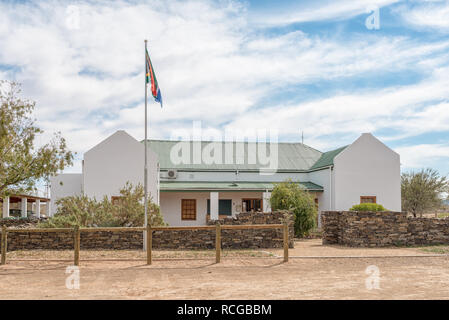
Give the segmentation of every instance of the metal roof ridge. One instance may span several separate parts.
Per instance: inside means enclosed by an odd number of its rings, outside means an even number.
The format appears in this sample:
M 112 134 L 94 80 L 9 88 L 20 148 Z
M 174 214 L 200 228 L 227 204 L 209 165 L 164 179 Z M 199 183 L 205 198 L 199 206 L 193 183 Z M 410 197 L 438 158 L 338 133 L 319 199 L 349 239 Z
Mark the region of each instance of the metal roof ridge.
M 244 144 L 251 143 L 256 143 L 259 141 L 223 141 L 203 140 L 180 140 L 160 139 L 147 139 L 149 143 L 150 142 L 198 142 L 211 143 L 215 142 L 236 143 L 246 143 Z M 325 153 L 321 151 L 301 142 L 289 142 L 279 141 L 277 142 L 273 142 L 271 143 L 282 144 L 301 145 L 308 148 L 312 149 L 321 153 Z M 139 142 L 144 143 L 144 139 Z

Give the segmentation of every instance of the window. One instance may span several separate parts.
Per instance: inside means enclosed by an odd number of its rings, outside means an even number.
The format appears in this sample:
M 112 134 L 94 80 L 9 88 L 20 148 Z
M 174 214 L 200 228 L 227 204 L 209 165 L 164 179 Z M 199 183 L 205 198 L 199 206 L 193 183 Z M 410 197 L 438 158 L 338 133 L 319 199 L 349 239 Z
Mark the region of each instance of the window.
M 224 215 L 231 216 L 232 214 L 232 200 L 223 199 L 219 199 L 219 207 L 218 209 L 219 215 Z M 207 214 L 210 215 L 210 199 L 207 199 Z
M 196 220 L 196 199 L 182 199 L 181 206 L 181 219 L 184 220 Z
M 360 199 L 360 203 L 376 203 L 376 196 L 361 196 Z
M 120 196 L 111 196 L 111 201 L 113 205 L 120 205 L 123 200 L 124 197 Z
M 262 211 L 262 199 L 242 199 L 242 211 L 245 212 L 258 211 Z

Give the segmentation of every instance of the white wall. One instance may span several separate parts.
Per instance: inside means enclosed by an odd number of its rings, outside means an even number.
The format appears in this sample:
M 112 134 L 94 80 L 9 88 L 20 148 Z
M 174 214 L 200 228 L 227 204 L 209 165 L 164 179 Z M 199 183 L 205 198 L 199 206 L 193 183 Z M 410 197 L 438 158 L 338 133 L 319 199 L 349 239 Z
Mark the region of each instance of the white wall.
M 283 181 L 287 179 L 291 179 L 294 181 L 307 182 L 309 178 L 308 173 L 284 173 L 282 172 L 271 175 L 260 175 L 259 172 L 240 172 L 236 176 L 235 171 L 227 172 L 216 172 L 198 171 L 192 172 L 182 171 L 178 171 L 178 175 L 175 181 L 238 181 L 265 182 L 278 182 Z M 166 174 L 164 171 L 162 174 L 162 179 L 165 181 L 171 181 L 171 179 L 163 179 Z
M 162 192 L 160 195 L 160 207 L 164 222 L 168 223 L 171 226 L 189 226 L 206 225 L 207 200 L 209 197 L 209 192 Z M 196 215 L 197 220 L 181 220 L 181 199 L 196 199 L 196 206 L 197 210 Z
M 318 199 L 318 228 L 321 228 L 321 211 L 327 211 L 332 210 L 334 198 L 335 190 L 333 184 L 334 176 L 334 172 L 331 168 L 327 168 L 318 171 L 314 171 L 309 173 L 309 181 L 314 183 L 323 187 L 323 192 L 317 192 L 316 195 Z M 330 187 L 332 183 L 332 188 Z
M 70 173 L 65 174 L 61 174 L 54 176 L 50 178 L 51 194 L 51 216 L 55 213 L 57 209 L 55 202 L 59 199 L 63 197 L 79 195 L 82 193 L 82 174 Z
M 334 198 L 335 210 L 347 210 L 355 204 L 360 203 L 360 196 L 377 196 L 377 203 L 382 204 L 386 209 L 396 211 L 401 211 L 400 164 L 400 156 L 369 133 L 364 133 L 361 137 L 335 157 L 334 162 L 334 186 L 335 194 Z
M 331 210 L 331 204 L 330 202 L 332 198 L 330 192 L 330 188 L 331 178 L 330 176 L 331 172 L 329 168 L 321 170 L 312 172 L 309 173 L 309 181 L 314 183 L 323 187 L 323 192 L 317 192 L 317 195 L 319 207 L 318 210 L 323 211 Z
M 94 197 L 99 201 L 105 196 L 118 196 L 120 190 L 128 180 L 132 185 L 143 184 L 144 168 L 144 145 L 122 130 L 115 133 L 88 151 L 84 155 L 83 177 L 84 183 L 84 193 L 89 197 Z M 148 190 L 153 199 L 156 204 L 159 198 L 158 193 L 158 159 L 156 154 L 152 151 L 148 149 Z
M 160 208 L 165 222 L 172 226 L 186 226 L 205 225 L 206 223 L 207 207 L 207 201 L 210 197 L 210 192 L 162 192 L 160 195 Z M 235 216 L 241 211 L 241 202 L 243 198 L 258 198 L 262 199 L 262 192 L 219 192 L 219 199 L 232 199 L 232 215 Z M 181 220 L 181 199 L 196 199 L 197 213 L 197 218 L 195 221 L 185 220 Z

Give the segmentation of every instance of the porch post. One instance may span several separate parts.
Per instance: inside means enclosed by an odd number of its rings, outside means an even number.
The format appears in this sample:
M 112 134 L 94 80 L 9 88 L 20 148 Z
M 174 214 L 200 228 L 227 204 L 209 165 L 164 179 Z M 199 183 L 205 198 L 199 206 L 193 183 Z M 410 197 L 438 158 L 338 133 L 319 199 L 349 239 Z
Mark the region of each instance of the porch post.
M 27 217 L 27 199 L 26 197 L 22 197 L 21 200 L 21 217 Z
M 53 215 L 53 213 L 51 211 L 51 203 L 50 199 L 47 199 L 46 202 L 46 216 L 48 217 L 52 217 Z
M 263 192 L 263 212 L 271 212 L 271 205 L 270 201 L 271 197 L 271 192 L 265 191 L 267 192 Z
M 9 216 L 10 204 L 9 200 L 11 199 L 8 197 L 4 197 L 3 200 L 3 209 L 2 207 L 3 215 L 2 213 L 3 218 L 8 218 Z
M 219 202 L 219 193 L 217 192 L 211 192 L 210 195 L 210 219 L 213 220 L 218 220 L 219 218 L 218 206 Z
M 35 210 L 36 216 L 39 220 L 40 216 L 40 199 L 37 199 L 35 203 L 36 208 Z

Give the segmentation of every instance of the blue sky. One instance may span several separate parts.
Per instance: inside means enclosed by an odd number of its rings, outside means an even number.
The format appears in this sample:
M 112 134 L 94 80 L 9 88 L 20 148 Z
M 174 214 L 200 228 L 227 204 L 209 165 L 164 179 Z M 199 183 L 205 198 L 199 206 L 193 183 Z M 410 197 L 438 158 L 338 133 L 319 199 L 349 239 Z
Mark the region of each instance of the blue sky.
M 431 167 L 449 175 L 449 1 L 404 1 L 386 0 L 364 1 L 206 1 L 4 1 L 0 2 L 0 78 L 22 82 L 24 96 L 37 101 L 35 116 L 46 134 L 39 138 L 43 143 L 53 131 L 61 131 L 68 141 L 69 147 L 78 153 L 76 165 L 67 171 L 80 171 L 80 160 L 84 152 L 117 130 L 124 129 L 138 139 L 143 139 L 143 39 L 149 39 L 150 53 L 164 98 L 164 108 L 150 101 L 150 137 L 155 138 L 170 138 L 176 129 L 191 129 L 193 121 L 201 121 L 203 127 L 219 133 L 230 128 L 269 128 L 279 130 L 279 141 L 300 141 L 303 130 L 306 144 L 324 151 L 352 143 L 362 132 L 371 132 L 400 154 L 403 171 Z M 379 13 L 379 29 L 368 29 L 365 22 L 377 9 Z

